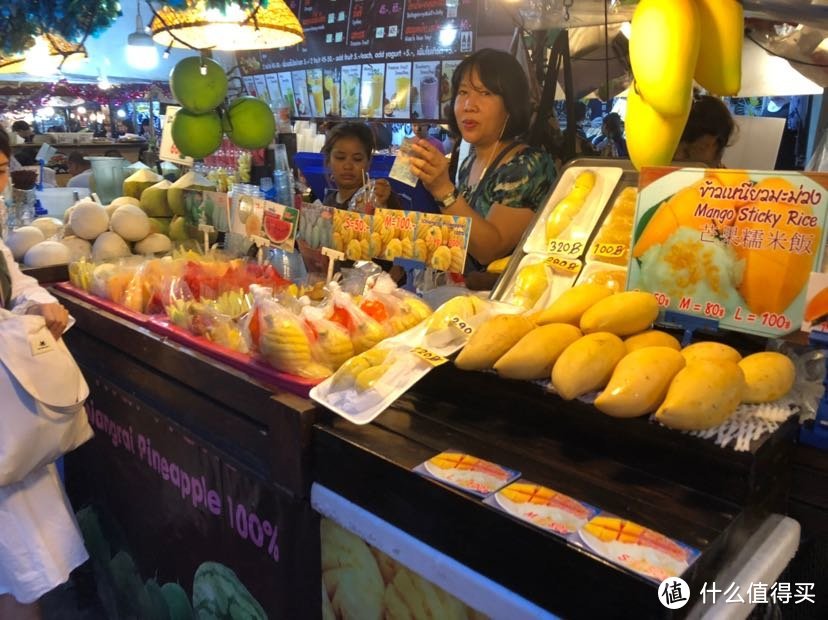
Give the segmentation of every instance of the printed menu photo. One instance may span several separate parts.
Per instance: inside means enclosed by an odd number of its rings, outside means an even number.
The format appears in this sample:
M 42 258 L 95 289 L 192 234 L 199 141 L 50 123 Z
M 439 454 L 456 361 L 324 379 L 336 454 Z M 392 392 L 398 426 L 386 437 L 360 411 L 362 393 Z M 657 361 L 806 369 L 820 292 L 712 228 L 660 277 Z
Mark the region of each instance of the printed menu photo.
M 356 118 L 360 116 L 360 89 L 362 69 L 361 65 L 348 65 L 341 68 L 341 116 L 344 118 Z
M 475 495 L 482 497 L 488 496 L 519 478 L 520 472 L 502 466 L 462 452 L 453 450 L 447 450 L 433 457 L 414 468 L 414 472 L 434 479 Z
M 293 87 L 295 106 L 297 116 L 309 116 L 311 115 L 308 99 L 308 85 L 306 71 L 301 70 L 291 72 Z
M 411 63 L 391 63 L 386 66 L 385 95 L 385 101 L 384 112 L 386 117 L 393 118 L 409 118 L 410 114 Z
M 276 103 L 281 101 L 285 104 L 285 100 L 282 95 L 277 73 L 272 73 L 264 75 L 268 94 L 270 98 L 270 101 Z
M 362 65 L 362 75 L 360 105 L 360 116 L 371 118 L 382 118 L 384 93 L 383 89 L 384 83 L 384 72 L 385 66 L 379 62 L 375 64 L 366 64 Z
M 293 116 L 297 116 L 299 115 L 295 99 L 292 77 L 291 73 L 285 72 L 277 73 L 281 94 L 286 104 L 287 104 Z
M 325 115 L 340 116 L 340 69 L 336 67 L 334 68 L 326 68 L 323 72 L 323 86 Z
M 419 219 L 416 230 L 416 237 L 414 243 L 414 256 L 418 261 L 420 256 L 425 256 L 426 265 L 434 270 L 462 273 L 464 269 L 471 226 L 471 218 L 442 214 L 424 214 Z
M 441 75 L 439 70 L 440 64 L 439 61 L 413 62 L 413 68 L 410 97 L 411 101 L 411 117 L 434 120 L 439 118 L 439 104 L 440 82 Z
M 451 85 L 454 72 L 461 61 L 457 60 L 446 60 L 441 63 L 441 72 L 440 87 L 439 91 L 440 95 L 440 118 L 446 119 L 448 114 L 449 108 L 451 104 Z
M 415 256 L 414 245 L 414 236 L 420 215 L 419 212 L 379 208 L 374 212 L 371 239 L 371 245 L 373 250 L 373 257 L 391 261 L 399 257 L 407 259 L 425 260 L 425 255 L 422 251 L 419 256 Z

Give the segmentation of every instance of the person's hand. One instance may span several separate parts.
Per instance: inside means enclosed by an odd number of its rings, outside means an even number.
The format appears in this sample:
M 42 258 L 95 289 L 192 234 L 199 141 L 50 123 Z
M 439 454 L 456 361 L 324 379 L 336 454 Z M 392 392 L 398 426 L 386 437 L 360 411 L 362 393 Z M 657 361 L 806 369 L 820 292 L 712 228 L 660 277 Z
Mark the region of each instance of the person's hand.
M 46 304 L 38 304 L 31 307 L 27 313 L 29 314 L 42 316 L 45 320 L 46 326 L 56 340 L 60 338 L 68 323 L 69 315 L 68 310 L 58 303 L 50 303 Z
M 379 206 L 383 207 L 387 207 L 388 201 L 391 195 L 391 188 L 389 180 L 382 178 L 374 180 L 374 196 Z
M 438 200 L 453 192 L 454 186 L 449 177 L 448 172 L 449 162 L 443 154 L 427 140 L 418 139 L 412 142 L 412 153 L 410 164 L 412 172 L 418 177 L 429 192 Z

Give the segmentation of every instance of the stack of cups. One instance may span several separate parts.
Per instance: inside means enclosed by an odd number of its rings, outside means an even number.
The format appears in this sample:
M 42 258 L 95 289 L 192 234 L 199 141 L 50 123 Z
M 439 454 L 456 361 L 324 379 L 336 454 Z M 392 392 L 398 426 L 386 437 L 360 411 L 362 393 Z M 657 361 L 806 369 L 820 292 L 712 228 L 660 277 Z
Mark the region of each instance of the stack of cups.
M 273 184 L 275 191 L 275 200 L 280 204 L 288 206 L 293 206 L 293 195 L 292 174 L 288 162 L 286 148 L 284 144 L 275 144 Z

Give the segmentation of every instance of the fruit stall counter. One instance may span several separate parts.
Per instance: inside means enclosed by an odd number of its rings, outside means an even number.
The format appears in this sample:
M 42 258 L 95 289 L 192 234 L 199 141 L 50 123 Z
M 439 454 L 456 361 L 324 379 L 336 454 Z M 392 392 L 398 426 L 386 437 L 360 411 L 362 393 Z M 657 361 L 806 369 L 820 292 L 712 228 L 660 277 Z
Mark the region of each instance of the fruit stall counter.
M 201 599 L 200 574 L 230 571 L 237 590 L 273 617 L 316 618 L 319 610 L 319 520 L 307 501 L 310 485 L 309 449 L 315 412 L 309 400 L 260 381 L 151 331 L 147 325 L 110 313 L 56 287 L 52 291 L 77 320 L 65 337 L 92 390 L 86 406 L 96 438 L 66 457 L 66 485 L 73 505 L 83 513 L 82 524 L 94 562 L 108 567 L 124 561 L 121 552 L 128 554 L 143 579 L 179 583 L 192 596 L 192 607 L 211 608 Z M 89 543 L 89 529 L 102 531 L 107 546 Z
M 119 151 L 122 157 L 130 163 L 134 163 L 138 161 L 141 150 L 147 148 L 147 143 L 142 140 L 140 141 L 131 141 L 123 142 L 117 141 L 91 142 L 79 144 L 53 144 L 54 148 L 68 157 L 71 153 L 76 152 L 89 156 L 105 156 L 106 152 L 113 150 Z M 26 148 L 30 148 L 34 145 L 28 144 L 14 145 L 12 150 L 20 150 Z
M 796 424 L 792 419 L 742 453 L 714 445 L 711 441 L 672 431 L 645 420 L 615 420 L 578 401 L 566 403 L 536 385 L 504 381 L 489 373 L 462 373 L 448 364 L 438 368 L 370 424 L 358 427 L 336 416 L 322 417 L 314 429 L 315 482 L 550 612 L 565 617 L 607 617 L 606 601 L 612 601 L 613 609 L 634 609 L 639 617 L 661 617 L 669 612 L 660 605 L 656 593 L 659 581 L 616 564 L 583 541 L 526 522 L 506 508 L 499 492 L 485 500 L 423 475 L 422 468 L 446 450 L 483 459 L 509 471 L 516 469 L 533 490 L 545 487 L 599 511 L 640 526 L 698 552 L 682 574 L 694 593 L 716 578 L 771 512 L 783 512 Z

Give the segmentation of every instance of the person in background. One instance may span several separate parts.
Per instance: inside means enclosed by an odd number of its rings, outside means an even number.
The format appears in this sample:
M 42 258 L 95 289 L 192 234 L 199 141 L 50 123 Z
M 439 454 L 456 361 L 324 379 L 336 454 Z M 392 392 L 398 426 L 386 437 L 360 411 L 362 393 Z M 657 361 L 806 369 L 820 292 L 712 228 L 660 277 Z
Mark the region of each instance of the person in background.
M 373 134 L 375 149 L 379 151 L 383 151 L 389 149 L 392 144 L 392 140 L 393 136 L 391 131 L 385 123 L 377 121 L 372 121 L 370 124 L 370 129 Z
M 548 154 L 525 143 L 522 138 L 529 128 L 531 112 L 527 79 L 519 63 L 508 53 L 491 49 L 482 49 L 463 60 L 454 73 L 451 86 L 451 103 L 448 119 L 450 128 L 473 146 L 472 153 L 460 164 L 457 186 L 448 175 L 449 161 L 427 140 L 417 139 L 413 145 L 412 170 L 441 206 L 443 213 L 471 218 L 472 222 L 466 271 L 479 270 L 494 260 L 510 255 L 552 186 L 556 174 L 554 164 Z
M 92 173 L 90 161 L 86 160 L 84 154 L 74 150 L 68 157 L 68 173 L 73 175 L 67 182 L 66 187 L 85 188 L 89 188 L 90 178 Z
M 594 145 L 596 149 L 602 157 L 621 158 L 628 158 L 628 152 L 624 136 L 623 124 L 620 115 L 617 113 L 613 112 L 606 115 L 603 120 L 601 129 L 601 133 Z
M 20 141 L 27 143 L 32 143 L 34 139 L 34 132 L 31 126 L 26 121 L 21 120 L 13 122 L 11 130 L 16 134 Z
M 369 127 L 361 122 L 343 122 L 334 126 L 328 133 L 322 150 L 326 167 L 329 172 L 335 188 L 327 193 L 323 201 L 325 205 L 348 210 L 350 199 L 362 186 L 370 167 L 371 158 L 374 148 L 374 135 Z M 390 184 L 387 179 L 374 179 L 374 193 L 379 207 L 399 208 L 398 201 L 392 192 Z
M 0 619 L 35 620 L 41 617 L 38 601 L 42 596 L 68 579 L 69 573 L 88 559 L 81 534 L 55 465 L 51 464 L 29 474 L 19 482 L 0 487 Z M 69 312 L 33 278 L 22 273 L 4 243 L 0 239 L 0 305 L 13 312 L 42 315 L 54 338 L 60 338 L 69 323 Z M 0 196 L 8 181 L 10 153 L 9 136 L 0 129 Z M 4 375 L 0 380 L 8 380 Z
M 148 139 L 152 133 L 150 129 L 150 118 L 144 118 L 140 124 L 138 135 L 142 136 Z
M 416 137 L 426 140 L 436 147 L 435 148 L 443 154 L 446 152 L 443 143 L 439 140 L 431 136 L 429 132 L 431 125 L 427 123 L 413 123 L 413 130 Z
M 723 167 L 722 158 L 725 148 L 730 144 L 735 132 L 735 123 L 729 110 L 721 99 L 707 95 L 695 98 L 683 133 L 674 156 L 674 160 L 704 163 L 710 167 L 719 168 Z

